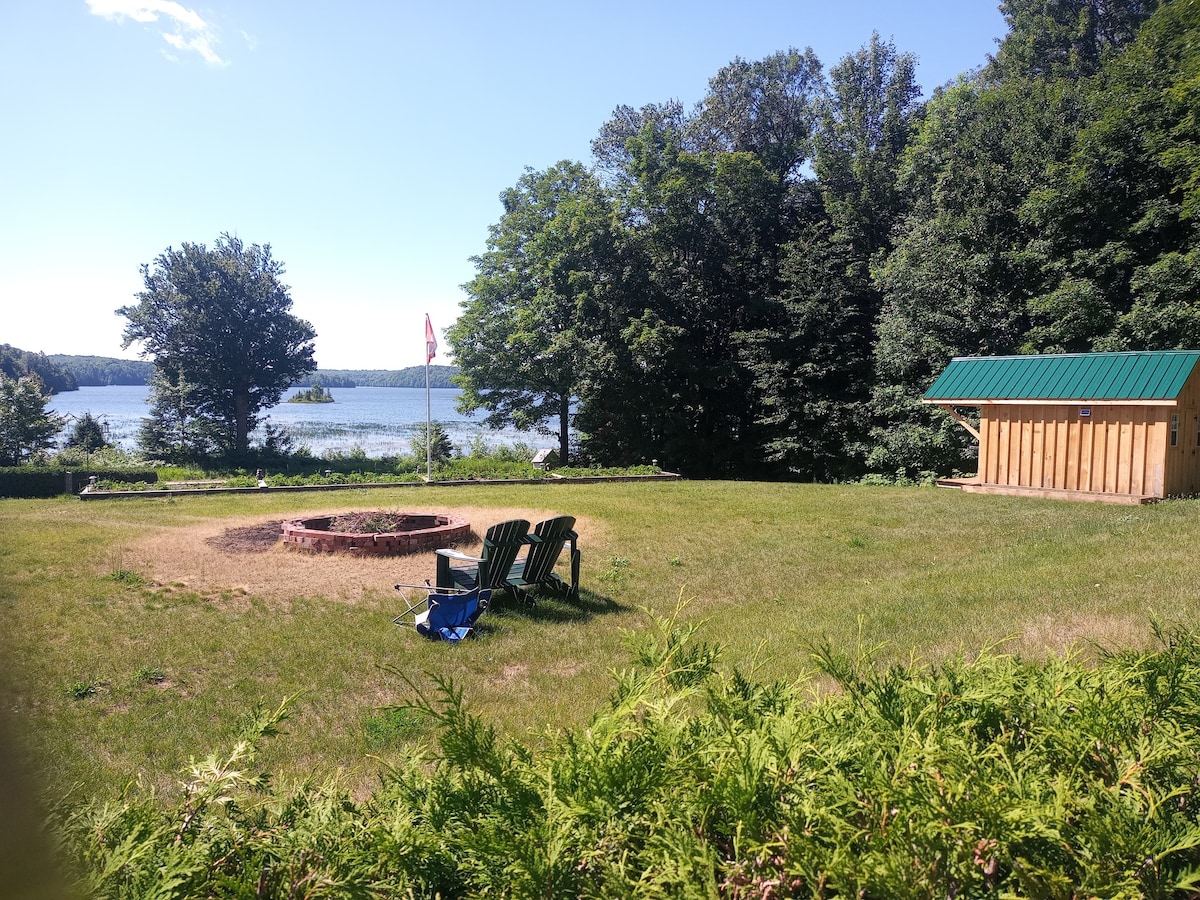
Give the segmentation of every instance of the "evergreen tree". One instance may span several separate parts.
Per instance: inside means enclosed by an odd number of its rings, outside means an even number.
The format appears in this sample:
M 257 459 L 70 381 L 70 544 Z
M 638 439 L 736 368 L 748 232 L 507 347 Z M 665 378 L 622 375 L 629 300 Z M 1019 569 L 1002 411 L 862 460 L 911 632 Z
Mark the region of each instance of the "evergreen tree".
M 74 422 L 66 442 L 67 448 L 78 448 L 89 454 L 98 450 L 111 446 L 105 435 L 104 426 L 90 412 L 86 412 Z
M 46 411 L 46 406 L 51 396 L 37 375 L 26 375 L 16 379 L 0 374 L 0 465 L 15 466 L 27 461 L 53 446 L 55 437 L 65 424 L 65 418 Z

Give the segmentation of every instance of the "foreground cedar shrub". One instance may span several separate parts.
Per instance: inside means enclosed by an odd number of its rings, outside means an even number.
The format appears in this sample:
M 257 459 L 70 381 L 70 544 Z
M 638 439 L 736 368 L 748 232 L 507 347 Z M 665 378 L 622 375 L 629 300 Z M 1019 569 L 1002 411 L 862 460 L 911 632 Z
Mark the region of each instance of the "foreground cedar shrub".
M 250 774 L 256 745 L 287 720 L 286 704 L 258 716 L 237 747 L 194 763 L 173 803 L 137 796 L 59 811 L 50 823 L 65 863 L 87 895 L 99 897 L 799 897 L 1190 897 L 1200 889 L 1200 643 L 1191 631 L 1154 628 L 1160 643 L 1155 651 L 1104 653 L 1092 666 L 1070 657 L 1034 664 L 993 652 L 932 665 L 877 667 L 869 649 L 847 656 L 827 646 L 813 647 L 814 671 L 790 684 L 759 684 L 742 672 L 719 668 L 719 651 L 676 620 L 661 621 L 634 650 L 635 666 L 616 674 L 611 701 L 584 730 L 553 732 L 531 746 L 506 741 L 468 711 L 458 688 L 436 680 L 411 708 L 437 722 L 437 744 L 418 750 L 404 769 L 386 772 L 374 797 L 355 802 L 337 782 L 287 789 Z M 818 695 L 814 683 L 835 687 Z

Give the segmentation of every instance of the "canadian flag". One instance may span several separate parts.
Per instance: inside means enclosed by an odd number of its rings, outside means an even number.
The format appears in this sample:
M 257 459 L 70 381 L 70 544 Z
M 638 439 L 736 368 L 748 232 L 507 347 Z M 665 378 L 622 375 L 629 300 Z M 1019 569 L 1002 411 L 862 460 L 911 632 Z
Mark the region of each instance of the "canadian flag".
M 437 344 L 432 324 L 427 313 L 425 330 L 426 350 L 427 357 L 426 362 L 427 365 L 436 356 Z

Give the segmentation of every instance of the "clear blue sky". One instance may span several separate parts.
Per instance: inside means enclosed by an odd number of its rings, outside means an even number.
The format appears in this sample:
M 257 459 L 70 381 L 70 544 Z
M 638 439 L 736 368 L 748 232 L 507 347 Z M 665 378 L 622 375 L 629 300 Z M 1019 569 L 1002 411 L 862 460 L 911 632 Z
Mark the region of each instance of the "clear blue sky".
M 251 243 L 269 243 L 287 271 L 295 312 L 315 325 L 317 363 L 324 368 L 396 368 L 423 363 L 423 317 L 428 311 L 439 334 L 456 318 L 474 255 L 484 251 L 488 226 L 500 217 L 499 193 L 516 182 L 527 165 L 540 170 L 564 158 L 590 162 L 589 143 L 615 107 L 678 99 L 689 107 L 703 97 L 709 77 L 735 57 L 754 60 L 789 47 L 812 47 L 827 69 L 878 32 L 919 59 L 918 77 L 926 92 L 985 62 L 1005 28 L 994 0 L 723 0 L 610 0 L 606 2 L 313 2 L 301 0 L 2 0 L 0 18 L 0 342 L 37 352 L 119 356 L 123 319 L 113 313 L 141 288 L 138 265 L 185 241 L 210 244 L 226 230 Z

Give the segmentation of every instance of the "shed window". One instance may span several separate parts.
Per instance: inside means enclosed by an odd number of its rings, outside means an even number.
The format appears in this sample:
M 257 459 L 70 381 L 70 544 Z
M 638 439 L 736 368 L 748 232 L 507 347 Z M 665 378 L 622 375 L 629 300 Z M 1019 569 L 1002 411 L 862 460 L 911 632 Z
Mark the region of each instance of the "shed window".
M 1179 414 L 1172 414 L 1170 426 L 1170 446 L 1175 447 L 1179 444 Z

